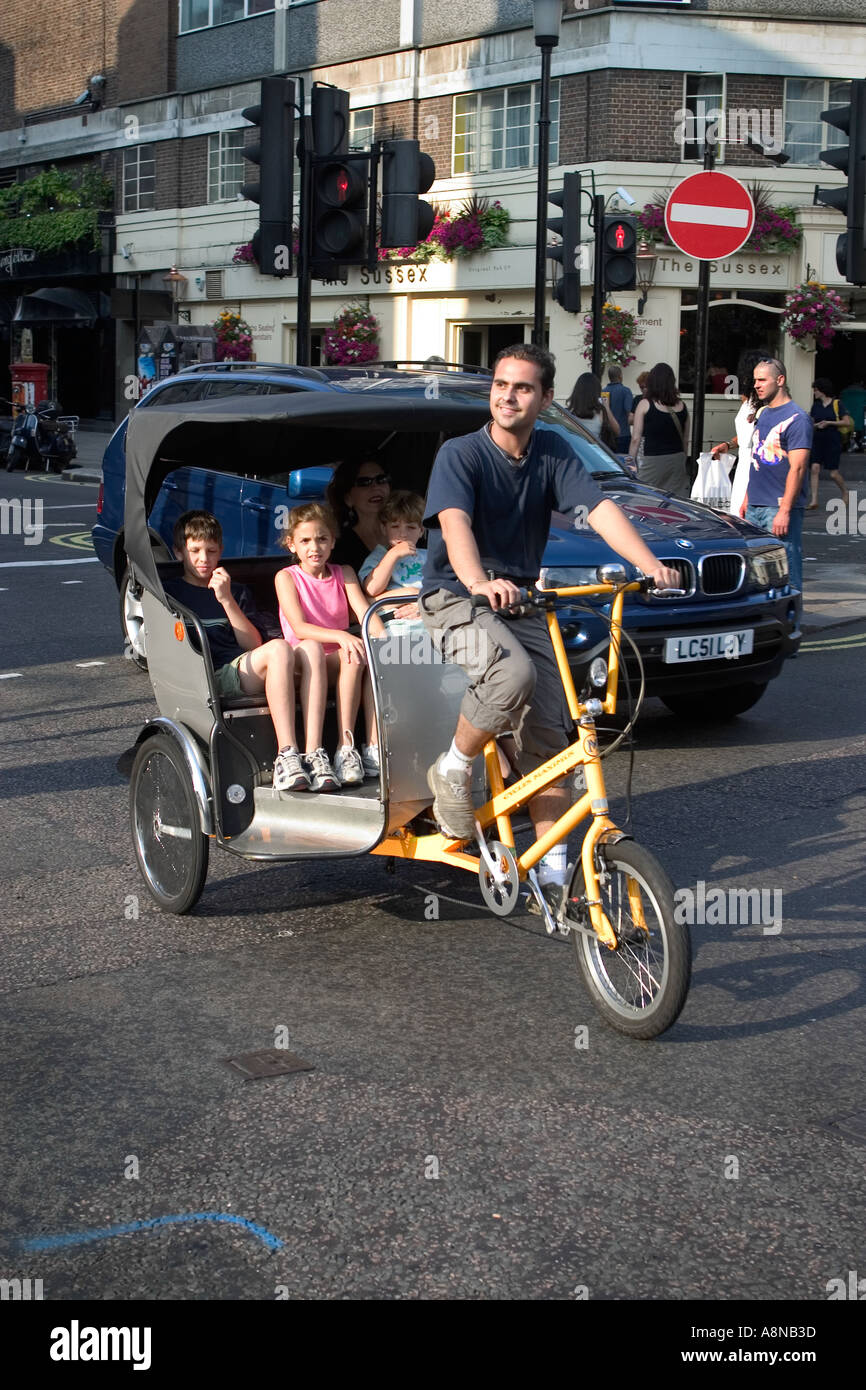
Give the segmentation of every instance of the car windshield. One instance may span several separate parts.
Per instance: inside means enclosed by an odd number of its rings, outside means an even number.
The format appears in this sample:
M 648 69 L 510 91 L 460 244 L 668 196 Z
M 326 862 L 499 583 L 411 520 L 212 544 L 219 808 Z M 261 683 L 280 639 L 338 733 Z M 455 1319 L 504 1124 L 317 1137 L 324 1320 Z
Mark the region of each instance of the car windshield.
M 577 423 L 559 405 L 553 404 L 540 414 L 539 423 L 554 430 L 564 437 L 577 455 L 585 469 L 594 477 L 605 475 L 620 477 L 625 476 L 625 471 L 614 456 L 598 441 L 587 436 Z

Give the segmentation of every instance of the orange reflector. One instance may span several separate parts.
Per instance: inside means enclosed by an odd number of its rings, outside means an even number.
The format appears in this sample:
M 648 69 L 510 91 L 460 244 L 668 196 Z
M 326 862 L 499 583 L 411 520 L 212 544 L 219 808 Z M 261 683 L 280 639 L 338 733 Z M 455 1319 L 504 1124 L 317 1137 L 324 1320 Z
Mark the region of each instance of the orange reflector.
M 180 642 L 184 640 L 185 630 L 183 622 L 179 620 L 175 622 L 174 633 L 177 641 Z

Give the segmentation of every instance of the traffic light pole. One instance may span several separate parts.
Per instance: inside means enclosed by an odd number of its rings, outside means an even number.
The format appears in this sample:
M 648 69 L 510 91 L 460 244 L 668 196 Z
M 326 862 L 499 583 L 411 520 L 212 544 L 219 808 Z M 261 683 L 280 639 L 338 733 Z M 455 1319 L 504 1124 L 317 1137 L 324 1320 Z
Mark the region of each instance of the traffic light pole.
M 310 366 L 311 298 L 311 274 L 310 251 L 311 220 L 312 150 L 312 118 L 301 115 L 301 138 L 299 143 L 300 183 L 298 277 L 296 324 L 296 366 Z M 301 111 L 305 110 L 302 90 Z
M 710 260 L 702 259 L 699 264 L 699 274 L 696 316 L 694 369 L 695 375 L 691 440 L 691 452 L 693 459 L 697 460 L 702 448 L 704 430 L 706 385 L 708 350 Z M 705 138 L 704 149 L 704 171 L 713 170 L 715 158 L 715 145 Z
M 549 171 L 550 107 L 550 82 L 552 47 L 551 43 L 542 43 L 541 47 L 541 86 L 538 149 L 538 189 L 536 233 L 534 316 L 532 342 L 542 347 L 546 347 L 545 316 L 546 278 L 546 225 Z
M 603 194 L 597 194 L 592 197 L 594 232 L 594 265 L 592 311 L 592 335 L 591 368 L 593 374 L 601 380 L 603 366 L 602 359 L 602 327 L 604 296 L 603 277 L 604 254 L 603 243 L 605 198 Z

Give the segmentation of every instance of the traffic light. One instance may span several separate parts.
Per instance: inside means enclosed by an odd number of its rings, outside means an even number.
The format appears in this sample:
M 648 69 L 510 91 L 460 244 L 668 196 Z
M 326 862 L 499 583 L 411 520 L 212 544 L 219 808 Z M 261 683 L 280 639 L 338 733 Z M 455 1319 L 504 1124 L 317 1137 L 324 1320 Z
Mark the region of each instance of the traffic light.
M 259 141 L 244 148 L 244 158 L 261 167 L 260 183 L 242 185 L 242 196 L 259 204 L 259 227 L 252 240 L 254 254 L 262 274 L 280 277 L 292 274 L 292 230 L 295 84 L 292 80 L 282 77 L 262 78 L 260 104 L 245 108 L 242 113 L 244 118 L 260 128 Z
M 605 215 L 604 220 L 602 242 L 602 287 L 604 291 L 612 290 L 617 291 L 634 289 L 636 285 L 636 264 L 637 242 L 636 217 L 627 215 Z
M 568 173 L 564 175 L 562 189 L 549 194 L 547 199 L 562 210 L 562 216 L 547 220 L 547 228 L 561 236 L 561 244 L 547 246 L 546 257 L 562 264 L 562 272 L 553 290 L 553 297 L 567 313 L 576 313 L 580 311 L 581 290 L 580 277 L 581 253 L 580 233 L 581 177 L 579 173 Z
M 821 151 L 819 159 L 848 174 L 848 184 L 832 189 L 815 188 L 814 202 L 827 205 L 845 213 L 848 229 L 837 239 L 836 262 L 840 275 L 851 284 L 866 285 L 866 79 L 851 80 L 850 103 L 821 111 L 821 120 L 848 135 L 848 144 Z
M 312 162 L 312 198 L 311 261 L 316 273 L 333 275 L 342 266 L 369 264 L 371 258 L 370 237 L 370 192 L 371 158 L 369 154 L 345 155 L 335 158 L 315 156 Z
M 420 150 L 419 141 L 412 139 L 396 139 L 383 142 L 381 235 L 380 243 L 383 248 L 403 248 L 414 247 L 427 238 L 434 224 L 435 214 L 432 206 L 417 195 L 427 192 L 436 177 L 435 163 L 428 154 Z

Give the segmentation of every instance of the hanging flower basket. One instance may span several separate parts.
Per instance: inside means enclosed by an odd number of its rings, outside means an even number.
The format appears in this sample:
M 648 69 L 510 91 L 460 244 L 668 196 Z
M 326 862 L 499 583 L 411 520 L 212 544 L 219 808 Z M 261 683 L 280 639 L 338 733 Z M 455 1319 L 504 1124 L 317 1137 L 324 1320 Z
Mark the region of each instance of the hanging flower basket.
M 252 334 L 250 327 L 240 315 L 232 311 L 224 310 L 213 324 L 216 335 L 216 360 L 250 361 L 253 357 Z
M 624 367 L 636 360 L 629 347 L 636 330 L 636 323 L 634 315 L 618 306 L 607 302 L 603 305 L 602 316 L 602 359 L 604 364 L 617 364 Z M 592 361 L 593 322 L 592 315 L 588 314 L 584 318 L 585 327 L 583 356 L 585 360 Z
M 355 302 L 347 305 L 335 316 L 331 326 L 324 332 L 322 348 L 324 359 L 331 365 L 356 365 L 376 360 L 379 355 L 379 324 L 376 318 L 362 302 Z
M 837 292 L 818 282 L 810 281 L 801 284 L 786 297 L 781 323 L 786 334 L 802 349 L 808 352 L 815 352 L 819 347 L 825 349 L 831 346 L 844 312 L 844 303 Z
M 407 260 L 424 263 L 434 259 L 448 261 L 475 253 L 489 251 L 506 245 L 511 216 L 498 200 L 491 204 L 487 199 L 472 197 L 465 202 L 455 216 L 449 209 L 436 208 L 433 228 L 427 238 L 416 246 L 395 249 L 381 248 L 378 253 L 380 261 Z

